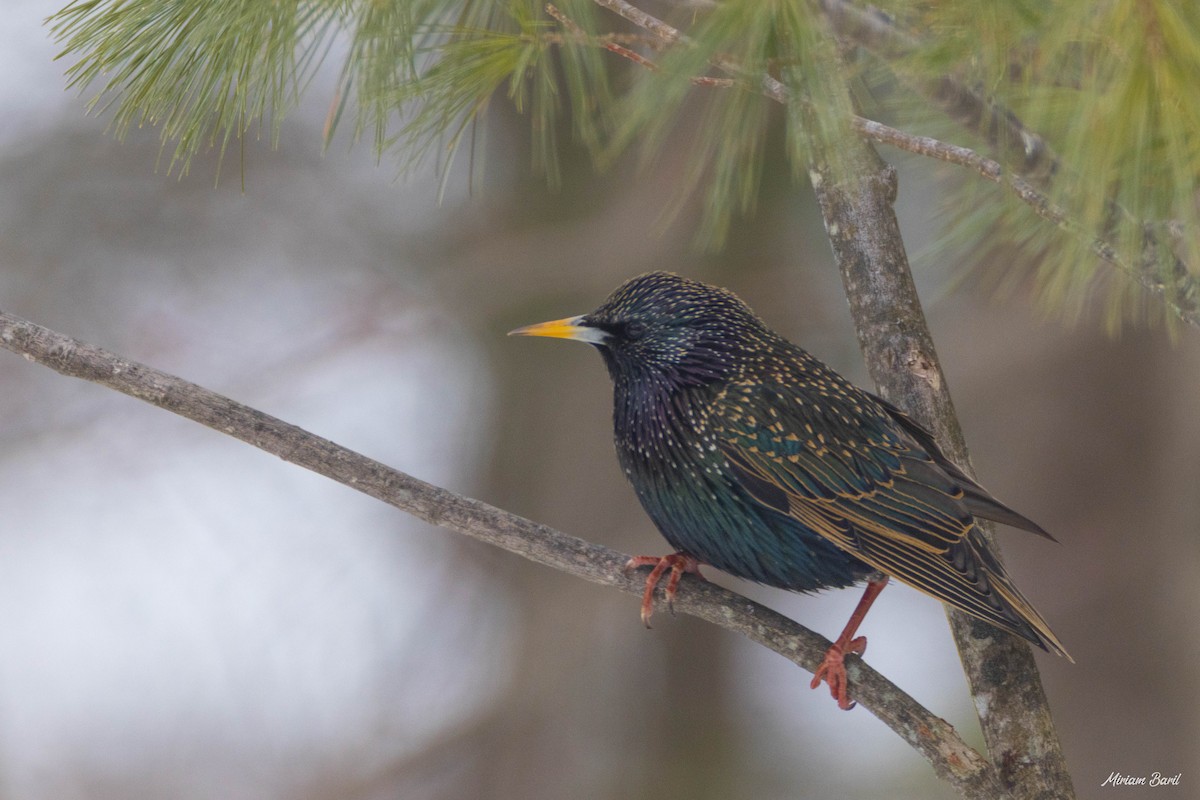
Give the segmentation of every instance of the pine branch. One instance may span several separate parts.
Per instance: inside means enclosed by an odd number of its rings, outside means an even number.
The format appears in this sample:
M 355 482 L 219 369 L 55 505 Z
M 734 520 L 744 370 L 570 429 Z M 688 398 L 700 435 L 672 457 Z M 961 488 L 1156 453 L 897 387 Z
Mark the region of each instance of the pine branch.
M 1181 321 L 1200 328 L 1200 281 L 1173 249 L 1172 238 L 1178 238 L 1177 226 L 1169 222 L 1159 225 L 1138 219 L 1114 200 L 1106 202 L 1108 222 L 1102 236 L 1091 236 L 1085 227 L 1047 197 L 1046 192 L 1065 171 L 1062 163 L 1043 137 L 1028 128 L 1014 113 L 949 74 L 915 81 L 917 91 L 963 128 L 982 138 L 1012 169 L 1007 169 L 996 162 L 973 153 L 968 163 L 944 157 L 949 151 L 939 147 L 920 153 L 974 168 L 987 179 L 1003 185 L 1042 217 L 1088 242 L 1091 253 L 1124 273 L 1150 293 L 1160 297 Z M 896 27 L 888 17 L 875 9 L 862 9 L 847 0 L 820 0 L 820 6 L 837 37 L 861 46 L 885 61 L 895 61 L 910 55 L 921 46 L 921 41 Z M 1142 244 L 1140 258 L 1133 264 L 1119 255 L 1121 249 L 1116 244 L 1119 226 L 1133 226 Z M 871 139 L 913 152 L 911 139 L 895 138 L 893 142 L 880 139 L 856 126 Z
M 645 582 L 622 572 L 628 556 L 565 534 L 487 504 L 431 485 L 285 422 L 189 382 L 0 311 L 0 346 L 65 375 L 97 383 L 194 421 L 389 504 L 416 517 L 585 580 L 640 596 Z M 853 696 L 928 760 L 939 777 L 957 788 L 964 797 L 990 800 L 1003 794 L 997 770 L 960 738 L 954 729 L 856 657 L 846 665 Z M 674 608 L 745 636 L 811 672 L 818 666 L 830 644 L 826 639 L 771 610 L 712 583 L 684 577 Z
M 1200 282 L 1172 250 L 1170 241 L 1160 240 L 1177 232 L 1168 224 L 1159 232 L 1154 226 L 1136 221 L 1123 209 L 1112 207 L 1113 230 L 1117 221 L 1140 226 L 1144 243 L 1140 260 L 1135 264 L 1128 262 L 1111 236 L 1095 236 L 1043 191 L 1062 166 L 1043 138 L 1026 127 L 1015 115 L 985 98 L 949 75 L 923 81 L 921 89 L 949 116 L 1002 152 L 1015 169 L 1011 169 L 966 147 L 950 144 L 930 137 L 914 135 L 857 115 L 850 118 L 850 126 L 867 140 L 970 169 L 1005 188 L 1039 216 L 1084 241 L 1092 253 L 1165 302 L 1180 321 L 1200 328 Z M 919 43 L 894 27 L 884 15 L 859 9 L 844 0 L 820 0 L 836 33 L 885 57 L 898 58 L 912 51 Z M 624 0 L 593 0 L 596 4 L 615 13 L 659 38 L 663 45 L 690 45 L 688 35 Z M 759 88 L 763 95 L 785 105 L 798 101 L 788 87 L 769 74 L 755 75 L 727 59 L 716 57 L 712 65 Z M 1164 281 L 1158 266 L 1164 257 L 1169 258 L 1170 278 Z
M 1020 175 L 1037 183 L 1048 181 L 1062 166 L 1044 138 L 1027 128 L 1019 118 L 953 76 L 943 75 L 923 80 L 918 88 L 923 95 L 964 128 L 980 136 L 1010 164 Z M 885 60 L 898 60 L 919 49 L 920 41 L 896 27 L 888 17 L 877 10 L 861 9 L 846 0 L 820 0 L 820 6 L 836 35 L 861 46 Z
M 352 36 L 341 79 L 334 91 L 324 135 L 327 141 L 351 102 L 360 105 L 355 136 L 373 131 L 377 151 L 403 146 L 410 161 L 439 152 L 452 156 L 492 97 L 503 93 L 532 118 L 534 167 L 557 182 L 558 120 L 570 108 L 577 138 L 598 152 L 608 127 L 609 93 L 599 54 L 585 47 L 565 47 L 562 61 L 543 57 L 547 46 L 586 41 L 653 69 L 636 45 L 663 51 L 697 43 L 679 30 L 624 0 L 590 0 L 635 24 L 638 34 L 594 36 L 579 25 L 563 34 L 548 34 L 535 5 L 471 0 L 451 23 L 443 4 L 345 4 L 213 2 L 199 15 L 191 5 L 142 2 L 74 2 L 50 18 L 51 31 L 78 60 L 68 70 L 71 86 L 99 85 L 94 108 L 111 108 L 115 133 L 148 123 L 161 126 L 164 143 L 177 142 L 169 162 L 186 170 L 192 155 L 209 146 L 223 152 L 230 141 L 267 122 L 274 138 L 283 115 L 293 109 L 340 29 Z M 998 160 L 854 117 L 850 125 L 871 140 L 974 169 L 1070 235 L 1051 239 L 1055 245 L 1073 244 L 1070 260 L 1045 270 L 1047 290 L 1081 299 L 1095 272 L 1084 248 L 1156 298 L 1177 319 L 1200 328 L 1200 277 L 1196 275 L 1195 213 L 1186 176 L 1194 171 L 1167 148 L 1193 152 L 1190 117 L 1174 117 L 1173 137 L 1151 120 L 1143 125 L 1156 136 L 1125 139 L 1140 152 L 1160 139 L 1167 150 L 1147 158 L 1161 175 L 1179 173 L 1179 180 L 1159 180 L 1130 166 L 1108 179 L 1113 164 L 1070 170 L 1041 137 L 1007 109 L 954 75 L 925 74 L 905 67 L 904 60 L 939 42 L 913 36 L 882 13 L 849 0 L 817 0 L 815 21 L 804 6 L 805 23 L 782 35 L 825 26 L 819 41 L 838 40 L 863 48 L 964 129 L 982 138 Z M 751 206 L 762 149 L 753 143 L 764 131 L 765 115 L 743 130 L 748 147 L 725 148 L 713 136 L 735 137 L 735 126 L 706 130 L 700 141 L 721 156 L 710 158 L 714 215 Z M 716 67 L 781 103 L 795 103 L 780 80 L 750 71 L 782 68 L 815 78 L 820 67 L 773 64 L 761 45 L 771 33 L 764 28 L 740 41 L 754 43 L 742 64 L 722 53 L 727 42 L 699 36 Z M 709 0 L 687 0 L 703 21 L 734 7 Z M 1145 196 L 1167 204 L 1161 214 L 1129 188 L 1148 180 Z M 850 106 L 835 112 L 818 97 L 819 117 L 829 125 Z M 760 4 L 783 20 L 800 13 L 785 4 Z M 623 130 L 629 137 L 654 127 L 642 119 Z M 693 77 L 698 85 L 728 86 L 724 78 Z M 654 93 L 645 94 L 641 108 L 654 116 Z M 1115 290 L 1113 309 L 1134 307 Z M 1186 65 L 1170 86 L 1189 85 Z M 814 50 L 793 41 L 794 55 Z
M 998 162 L 967 148 L 943 142 L 934 138 L 914 135 L 862 117 L 852 119 L 852 127 L 871 141 L 971 169 L 987 180 L 1004 186 L 1042 218 L 1079 237 L 1089 239 L 1091 251 L 1100 259 L 1116 267 L 1140 283 L 1148 290 L 1160 295 L 1166 291 L 1162 283 L 1151 279 L 1144 270 L 1140 272 L 1120 255 L 1113 244 L 1101 238 L 1089 237 L 1080 224 L 1063 208 L 1038 189 L 1028 180 L 1006 169 Z M 1181 319 L 1200 327 L 1200 306 L 1194 307 L 1180 305 L 1177 310 Z

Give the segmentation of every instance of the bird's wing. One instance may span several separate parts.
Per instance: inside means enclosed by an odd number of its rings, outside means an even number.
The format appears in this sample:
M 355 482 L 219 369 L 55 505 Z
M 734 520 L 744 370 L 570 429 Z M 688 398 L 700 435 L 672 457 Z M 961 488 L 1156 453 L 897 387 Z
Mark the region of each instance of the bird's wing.
M 1019 529 L 1027 531 L 1057 542 L 1055 538 L 1031 520 L 1010 508 L 996 499 L 985 489 L 964 473 L 960 468 L 944 455 L 932 434 L 897 407 L 877 396 L 871 395 L 872 399 L 882 407 L 904 431 L 932 458 L 935 463 L 962 487 L 965 493 L 963 500 L 965 507 L 976 517 L 992 520 Z
M 751 387 L 732 386 L 714 420 L 719 446 L 737 480 L 756 501 L 790 517 L 871 566 L 968 613 L 1065 654 L 1059 641 L 1013 584 L 981 538 L 966 502 L 967 489 L 961 480 L 946 471 L 869 396 L 834 395 L 801 399 L 784 387 L 758 384 Z

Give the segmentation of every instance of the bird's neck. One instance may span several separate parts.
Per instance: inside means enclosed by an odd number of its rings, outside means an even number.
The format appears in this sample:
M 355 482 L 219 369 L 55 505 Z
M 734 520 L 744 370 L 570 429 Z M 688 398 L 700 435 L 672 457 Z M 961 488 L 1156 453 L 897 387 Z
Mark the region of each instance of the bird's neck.
M 626 376 L 614 376 L 614 428 L 622 461 L 633 460 L 644 464 L 676 461 L 681 454 L 675 452 L 681 442 L 691 441 L 706 428 L 713 398 L 720 389 L 715 384 L 680 386 L 661 376 L 641 376 L 634 380 Z

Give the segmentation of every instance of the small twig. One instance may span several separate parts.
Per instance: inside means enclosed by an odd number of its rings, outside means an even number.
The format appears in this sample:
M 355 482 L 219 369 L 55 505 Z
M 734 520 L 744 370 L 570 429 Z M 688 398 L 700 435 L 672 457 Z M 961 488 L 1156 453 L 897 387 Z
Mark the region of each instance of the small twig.
M 645 580 L 623 573 L 627 555 L 562 533 L 503 510 L 432 485 L 202 387 L 0 311 L 0 346 L 60 373 L 100 384 L 197 422 L 389 504 L 419 518 L 575 576 L 640 596 Z M 853 697 L 926 757 L 940 777 L 958 787 L 965 796 L 989 800 L 1003 793 L 994 768 L 960 738 L 954 729 L 856 657 L 847 666 Z M 712 583 L 684 578 L 674 608 L 746 636 L 811 672 L 822 660 L 830 644 L 828 640 L 773 611 Z
M 593 42 L 612 52 L 625 58 L 651 71 L 658 71 L 659 67 L 655 62 L 613 40 L 606 37 L 595 37 L 591 36 L 553 4 L 549 3 L 545 5 L 547 13 L 556 20 L 578 41 Z M 724 88 L 736 86 L 735 80 L 703 76 L 690 78 L 692 85 Z
M 854 129 L 873 141 L 915 154 L 934 158 L 952 164 L 972 169 L 987 180 L 1006 186 L 1039 216 L 1078 236 L 1087 237 L 1086 233 L 1065 210 L 1036 188 L 1026 179 L 1007 170 L 998 162 L 967 148 L 943 142 L 934 138 L 914 135 L 856 115 L 851 122 Z M 1114 246 L 1102 239 L 1091 237 L 1090 248 L 1097 257 L 1132 276 L 1135 268 L 1119 255 Z
M 638 27 L 656 36 L 666 44 L 675 44 L 687 39 L 679 30 L 661 20 L 622 0 L 593 0 L 597 5 L 618 14 Z
M 639 65 L 647 68 L 653 71 L 657 71 L 658 67 L 656 63 L 621 45 L 614 43 L 608 43 L 604 45 L 606 49 L 631 61 Z

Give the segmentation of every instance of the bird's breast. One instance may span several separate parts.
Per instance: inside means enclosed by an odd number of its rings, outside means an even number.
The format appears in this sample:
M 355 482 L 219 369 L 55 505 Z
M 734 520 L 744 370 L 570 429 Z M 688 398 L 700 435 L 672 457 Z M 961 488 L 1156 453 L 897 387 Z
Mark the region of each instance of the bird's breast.
M 797 521 L 752 499 L 735 476 L 722 448 L 714 425 L 720 386 L 709 392 L 685 391 L 648 396 L 617 392 L 614 414 L 615 442 L 619 463 L 652 521 L 673 547 L 730 574 L 774 586 L 803 591 L 850 584 L 862 576 L 861 565 Z

